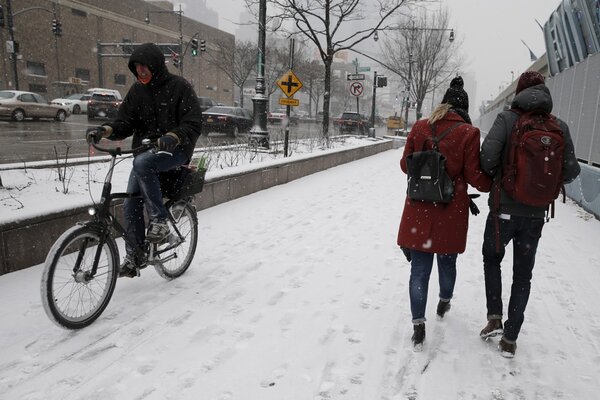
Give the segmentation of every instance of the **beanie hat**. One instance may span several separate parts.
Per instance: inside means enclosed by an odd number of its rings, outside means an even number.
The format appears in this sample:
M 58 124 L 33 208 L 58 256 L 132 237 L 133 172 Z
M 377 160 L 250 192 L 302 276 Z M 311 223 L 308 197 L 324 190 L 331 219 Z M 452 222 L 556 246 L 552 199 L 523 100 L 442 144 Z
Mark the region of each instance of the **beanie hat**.
M 453 78 L 450 84 L 450 88 L 446 92 L 442 100 L 442 103 L 448 103 L 454 108 L 460 109 L 468 111 L 469 105 L 468 94 L 463 90 L 464 83 L 462 77 L 458 76 Z
M 530 87 L 535 85 L 544 84 L 545 80 L 543 75 L 536 71 L 525 71 L 519 78 L 515 94 L 519 93 L 523 90 Z

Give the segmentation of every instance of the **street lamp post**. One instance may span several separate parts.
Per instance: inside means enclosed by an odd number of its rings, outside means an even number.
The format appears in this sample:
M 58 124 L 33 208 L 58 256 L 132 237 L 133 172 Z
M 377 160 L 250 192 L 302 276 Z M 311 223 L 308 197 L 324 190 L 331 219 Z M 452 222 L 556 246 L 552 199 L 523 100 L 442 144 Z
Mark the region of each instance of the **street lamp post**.
M 259 6 L 258 47 L 257 68 L 256 87 L 255 85 L 256 95 L 252 98 L 253 104 L 253 108 L 254 124 L 250 132 L 250 141 L 262 147 L 269 148 L 269 135 L 267 129 L 267 112 L 266 108 L 267 100 L 265 84 L 265 61 L 266 23 L 266 0 L 260 0 Z
M 408 74 L 406 92 L 406 98 L 405 119 L 404 123 L 405 125 L 405 132 L 407 136 L 408 134 L 408 119 L 410 100 L 410 86 L 411 82 L 412 64 L 412 53 L 409 52 L 409 56 L 408 54 L 409 59 Z

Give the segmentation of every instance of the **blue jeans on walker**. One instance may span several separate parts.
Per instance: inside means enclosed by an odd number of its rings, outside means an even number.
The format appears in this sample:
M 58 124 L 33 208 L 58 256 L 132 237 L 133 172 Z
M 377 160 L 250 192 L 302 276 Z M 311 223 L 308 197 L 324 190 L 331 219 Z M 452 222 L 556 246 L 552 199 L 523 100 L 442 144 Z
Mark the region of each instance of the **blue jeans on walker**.
M 144 243 L 145 235 L 144 204 L 146 204 L 149 221 L 163 220 L 168 217 L 160 187 L 159 172 L 170 170 L 183 165 L 188 159 L 179 145 L 172 153 L 146 151 L 135 156 L 133 160 L 133 166 L 129 177 L 127 193 L 141 193 L 143 197 L 124 199 L 124 213 L 127 226 L 127 232 L 128 238 L 139 246 Z M 134 255 L 135 249 L 126 241 L 126 248 L 127 254 Z
M 429 253 L 417 251 L 411 249 L 411 271 L 409 283 L 409 289 L 412 318 L 412 322 L 416 324 L 421 323 L 426 321 L 425 314 L 427 299 L 429 281 L 432 269 L 434 253 Z M 456 279 L 456 266 L 457 254 L 437 254 L 437 260 L 439 280 L 439 298 L 448 301 L 452 298 Z
M 487 308 L 487 319 L 501 319 L 503 314 L 501 264 L 505 254 L 505 248 L 509 242 L 513 241 L 513 271 L 511 291 L 507 313 L 508 317 L 504 325 L 504 337 L 509 340 L 516 341 L 524 320 L 524 314 L 530 293 L 532 276 L 538 244 L 544 223 L 544 218 L 536 218 L 513 216 L 494 217 L 490 212 L 487 218 L 482 249 L 483 257 Z M 499 237 L 496 233 L 496 222 L 498 229 Z M 497 249 L 497 238 L 499 242 L 499 249 Z

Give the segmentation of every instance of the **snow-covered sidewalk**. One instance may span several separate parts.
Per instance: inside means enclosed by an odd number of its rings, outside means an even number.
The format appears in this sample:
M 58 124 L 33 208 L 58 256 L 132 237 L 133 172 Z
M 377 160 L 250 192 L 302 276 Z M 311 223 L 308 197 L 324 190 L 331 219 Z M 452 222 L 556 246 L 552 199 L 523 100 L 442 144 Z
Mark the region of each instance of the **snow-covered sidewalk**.
M 395 243 L 405 193 L 405 178 L 398 165 L 402 150 L 392 150 L 199 212 L 200 239 L 196 257 L 188 273 L 169 283 L 147 268 L 138 279 L 120 279 L 108 309 L 92 326 L 77 332 L 62 330 L 50 322 L 42 309 L 39 292 L 41 265 L 0 277 L 0 396 L 3 400 L 62 399 L 318 400 L 333 399 L 377 400 L 410 399 L 597 399 L 600 371 L 600 317 L 598 311 L 600 272 L 600 223 L 572 203 L 558 204 L 556 216 L 544 229 L 538 253 L 530 302 L 514 360 L 502 359 L 495 348 L 497 340 L 483 342 L 477 335 L 485 323 L 484 287 L 480 247 L 487 206 L 483 198 L 477 200 L 482 213 L 471 219 L 467 252 L 459 257 L 458 280 L 452 308 L 443 321 L 436 321 L 437 273 L 431 275 L 426 344 L 423 353 L 412 352 L 408 286 L 409 266 Z M 504 269 L 505 293 L 510 289 L 510 254 Z

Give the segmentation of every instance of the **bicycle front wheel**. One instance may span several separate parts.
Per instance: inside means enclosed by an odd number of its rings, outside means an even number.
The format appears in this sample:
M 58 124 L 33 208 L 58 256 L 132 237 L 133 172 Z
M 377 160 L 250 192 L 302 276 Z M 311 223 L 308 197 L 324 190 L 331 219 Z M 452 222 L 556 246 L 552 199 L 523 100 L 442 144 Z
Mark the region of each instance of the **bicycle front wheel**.
M 172 226 L 171 230 L 178 245 L 173 248 L 168 242 L 165 246 L 171 250 L 161 250 L 162 245 L 156 245 L 161 261 L 160 263 L 155 264 L 155 268 L 159 275 L 166 279 L 173 279 L 182 275 L 189 267 L 196 251 L 198 235 L 197 213 L 195 209 L 189 202 L 183 201 L 178 201 L 169 208 L 172 217 L 171 224 L 172 222 L 181 236 L 177 235 Z
M 74 226 L 61 235 L 51 249 L 46 259 L 41 284 L 41 297 L 45 312 L 52 321 L 62 327 L 70 329 L 79 329 L 88 326 L 98 318 L 107 306 L 114 291 L 118 274 L 118 262 L 119 258 L 118 249 L 114 240 L 109 236 L 100 248 L 101 236 L 96 228 L 89 225 Z

